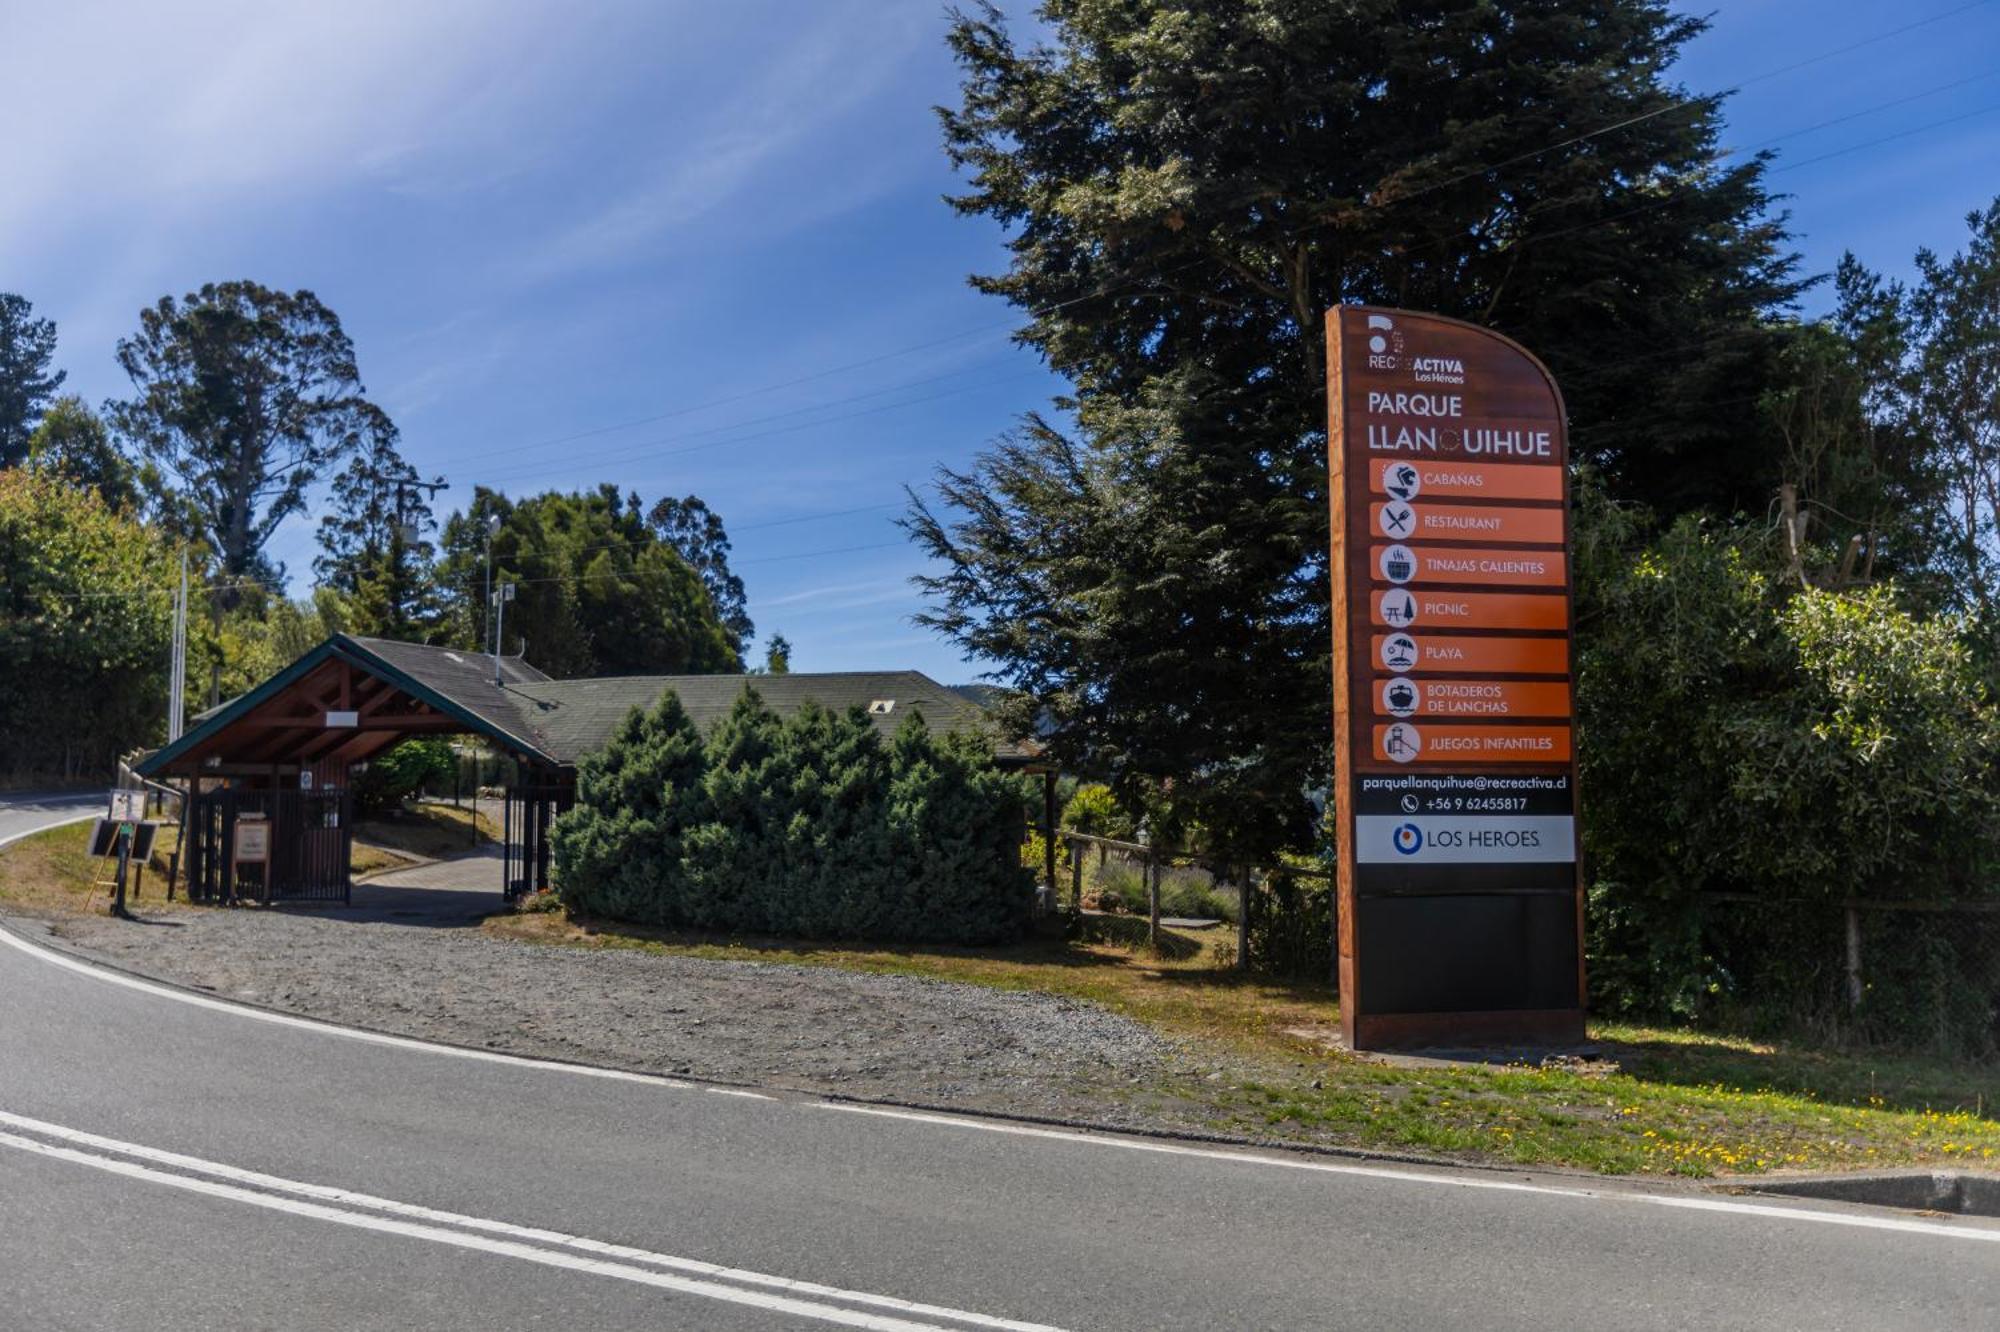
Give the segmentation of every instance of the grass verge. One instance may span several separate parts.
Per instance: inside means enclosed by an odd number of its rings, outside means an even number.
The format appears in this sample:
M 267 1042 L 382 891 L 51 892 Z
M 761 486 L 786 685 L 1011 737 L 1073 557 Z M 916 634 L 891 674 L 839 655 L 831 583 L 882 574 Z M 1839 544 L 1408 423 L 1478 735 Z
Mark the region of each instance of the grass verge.
M 88 855 L 91 824 L 86 821 L 45 830 L 0 849 L 0 902 L 10 910 L 41 914 L 86 913 L 109 914 L 112 888 L 94 881 L 109 876 L 115 864 Z M 179 834 L 175 825 L 165 823 L 156 833 L 153 855 L 142 876 L 135 873 L 128 882 L 128 901 L 151 909 L 165 908 L 169 860 Z
M 410 805 L 356 822 L 351 872 L 358 876 L 408 863 L 411 858 L 438 859 L 463 854 L 481 843 L 497 840 L 499 830 L 493 819 L 481 811 L 476 820 L 470 808 L 428 802 Z
M 1248 978 L 1218 965 L 1217 944 L 1234 943 L 1229 931 L 1172 934 L 1171 957 L 1112 939 L 1041 940 L 988 950 L 729 940 L 572 922 L 551 911 L 489 918 L 485 930 L 509 937 L 577 947 L 638 949 L 681 956 L 776 962 L 951 980 L 1088 1000 L 1185 1039 L 1204 1071 L 1143 1093 L 1196 1111 L 1211 1128 L 1266 1137 L 1621 1173 L 1709 1176 L 1767 1171 L 1947 1164 L 1990 1168 L 2000 1164 L 2000 1067 L 1891 1052 L 1845 1052 L 1632 1025 L 1597 1024 L 1591 1034 L 1608 1049 L 1604 1060 L 1530 1067 L 1377 1060 L 1326 1048 L 1337 1021 L 1335 996 L 1326 985 Z

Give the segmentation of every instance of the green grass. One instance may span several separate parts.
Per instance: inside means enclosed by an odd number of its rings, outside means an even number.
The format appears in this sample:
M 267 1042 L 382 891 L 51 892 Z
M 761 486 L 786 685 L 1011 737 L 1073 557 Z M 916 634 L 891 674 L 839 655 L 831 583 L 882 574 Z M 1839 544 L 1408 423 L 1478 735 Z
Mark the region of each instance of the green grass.
M 430 802 L 415 804 L 357 821 L 355 829 L 356 846 L 352 870 L 358 875 L 396 863 L 398 857 L 438 859 L 465 854 L 481 842 L 497 840 L 498 829 L 493 819 L 482 810 L 475 826 L 470 808 Z M 391 853 L 389 858 L 370 854 L 370 847 Z
M 1919 1164 L 2000 1167 L 2000 1068 L 1888 1051 L 1840 1051 L 1625 1024 L 1596 1024 L 1591 1031 L 1611 1057 L 1575 1066 L 1540 1067 L 1390 1063 L 1328 1049 L 1323 1037 L 1338 1026 L 1335 996 L 1326 985 L 1247 978 L 1215 965 L 1217 934 L 1170 934 L 1173 956 L 1155 957 L 1127 941 L 1042 941 L 988 950 L 812 944 L 766 939 L 724 940 L 627 928 L 586 927 L 546 914 L 493 918 L 489 931 L 570 946 L 632 948 L 684 956 L 770 961 L 947 979 L 1005 989 L 1047 992 L 1096 1003 L 1189 1041 L 1196 1061 L 1225 1073 L 1131 1093 L 1198 1113 L 1217 1130 L 1308 1142 L 1620 1173 L 1711 1175 Z

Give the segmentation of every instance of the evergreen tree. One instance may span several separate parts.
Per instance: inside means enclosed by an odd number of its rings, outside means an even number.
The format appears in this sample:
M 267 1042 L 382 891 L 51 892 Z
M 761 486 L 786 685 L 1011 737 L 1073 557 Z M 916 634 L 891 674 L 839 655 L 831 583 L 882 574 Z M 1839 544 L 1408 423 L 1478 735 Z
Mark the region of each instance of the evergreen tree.
M 135 397 L 108 405 L 112 425 L 160 469 L 160 484 L 178 486 L 170 504 L 187 508 L 202 538 L 219 554 L 224 578 L 276 578 L 262 551 L 283 520 L 305 509 L 308 493 L 329 466 L 350 454 L 381 426 L 382 414 L 363 397 L 353 349 L 335 314 L 308 291 L 281 293 L 244 280 L 206 285 L 179 300 L 167 296 L 140 314 L 141 330 L 117 344 L 118 361 L 134 385 Z
M 636 496 L 628 499 L 608 483 L 593 492 L 541 494 L 514 502 L 481 488 L 469 508 L 446 522 L 439 578 L 457 604 L 460 641 L 477 642 L 484 617 L 472 613 L 483 601 L 489 521 L 498 521 L 491 535 L 493 582 L 516 584 L 516 595 L 505 611 L 506 652 L 523 651 L 537 667 L 559 676 L 731 672 L 742 669 L 736 643 L 696 570 L 648 525 Z
M 765 673 L 773 675 L 784 675 L 789 673 L 791 652 L 789 641 L 781 634 L 774 634 L 767 645 L 765 667 Z
M 57 342 L 57 329 L 52 320 L 32 317 L 32 303 L 17 294 L 0 292 L 0 467 L 18 466 L 27 456 L 30 436 L 44 409 L 66 378 L 66 372 L 49 370 Z
M 681 838 L 707 818 L 702 779 L 707 766 L 702 737 L 671 690 L 648 713 L 634 709 L 606 747 L 579 763 L 577 805 L 557 818 L 552 838 L 553 868 L 567 907 L 572 913 L 654 924 L 685 925 L 682 904 L 686 897 Z
M 664 498 L 655 504 L 647 517 L 654 531 L 700 574 L 725 628 L 733 635 L 739 656 L 748 652 L 755 628 L 747 612 L 744 582 L 729 570 L 728 555 L 731 547 L 722 519 L 692 494 L 680 499 Z
M 957 16 L 949 40 L 966 74 L 959 106 L 942 112 L 946 146 L 971 183 L 953 206 L 1010 228 L 1011 269 L 973 282 L 1029 313 L 1021 337 L 1075 386 L 1060 415 L 1031 416 L 969 471 L 941 476 L 942 510 L 915 504 L 909 526 L 945 572 L 926 581 L 933 624 L 1023 692 L 1015 724 L 1039 717 L 1061 762 L 1111 776 L 1127 794 L 1158 778 L 1229 852 L 1255 852 L 1312 836 L 1306 790 L 1326 780 L 1328 646 L 1324 311 L 1358 301 L 1442 311 L 1515 335 L 1549 362 L 1568 395 L 1578 453 L 1597 460 L 1619 491 L 1673 509 L 1704 503 L 1763 506 L 1778 473 L 1776 447 L 1759 452 L 1756 398 L 1778 348 L 1766 325 L 1797 293 L 1781 222 L 1768 214 L 1761 158 L 1727 162 L 1717 153 L 1718 105 L 1669 82 L 1678 50 L 1704 26 L 1652 0 L 1467 3 L 1285 0 L 1048 0 L 1037 10 L 1044 44 L 1023 50 L 990 6 Z
M 56 474 L 73 485 L 95 491 L 110 509 L 132 511 L 139 506 L 138 472 L 112 442 L 101 418 L 75 395 L 65 395 L 54 400 L 29 438 L 28 457 L 31 466 Z
M 332 483 L 330 510 L 321 518 L 318 539 L 323 553 L 313 563 L 319 580 L 345 597 L 353 633 L 412 641 L 431 641 L 440 630 L 441 615 L 433 575 L 435 548 L 428 536 L 435 528 L 428 496 L 444 484 L 441 476 L 428 482 L 398 453 L 396 428 L 380 413 L 372 413 L 362 443 Z

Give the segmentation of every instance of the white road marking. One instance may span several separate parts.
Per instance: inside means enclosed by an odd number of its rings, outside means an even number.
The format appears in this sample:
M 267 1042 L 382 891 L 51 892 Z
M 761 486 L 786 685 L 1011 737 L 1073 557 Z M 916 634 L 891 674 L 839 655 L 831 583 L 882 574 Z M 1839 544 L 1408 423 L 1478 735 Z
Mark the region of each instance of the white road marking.
M 0 848 L 52 829 L 96 818 L 101 817 L 94 808 L 88 812 L 58 817 L 50 822 L 25 831 L 0 837 Z
M 716 1086 L 709 1086 L 704 1088 L 708 1093 L 764 1101 L 774 1101 L 779 1098 L 760 1092 L 739 1088 Z
M 1729 1213 L 1975 1241 L 2000 1242 L 2000 1229 L 1977 1226 L 1671 1194 L 1574 1188 L 1342 1163 L 1267 1156 L 1245 1151 L 1194 1146 L 840 1102 L 807 1101 L 816 1108 L 1103 1147 L 1446 1187 L 1514 1192 L 1588 1200 L 1639 1203 L 1689 1210 Z M 98 981 L 237 1016 L 395 1048 L 501 1064 L 679 1089 L 697 1089 L 699 1084 L 659 1076 L 468 1049 L 366 1031 L 212 999 L 84 963 L 20 938 L 0 925 L 0 942 L 48 963 Z M 775 1100 L 738 1088 L 705 1088 L 715 1093 Z M 0 839 L 1 846 L 57 824 Z
M 829 1299 L 1003 1332 L 1061 1332 L 1053 1327 L 791 1279 L 546 1230 L 425 1207 L 334 1187 L 286 1179 L 0 1111 L 0 1123 L 74 1146 L 60 1146 L 16 1133 L 0 1132 L 0 1145 L 153 1183 L 331 1223 L 463 1247 L 493 1254 L 881 1332 L 953 1332 L 942 1324 L 842 1308 L 817 1301 Z M 131 1157 L 208 1177 L 199 1179 L 116 1158 Z M 696 1274 L 684 1277 L 629 1265 L 635 1262 Z M 88 1146 L 117 1156 L 83 1151 Z
M 1032 1138 L 1052 1139 L 1093 1146 L 1444 1187 L 1523 1193 L 1564 1198 L 1643 1204 L 1690 1210 L 1752 1215 L 1790 1221 L 1837 1225 L 2000 1244 L 2000 1228 L 1890 1217 L 1706 1197 L 1527 1183 L 1468 1175 L 1444 1175 L 1417 1170 L 1267 1156 L 1254 1153 L 985 1120 L 848 1103 L 814 1101 L 815 1108 Z
M 676 1089 L 695 1089 L 698 1084 L 674 1078 L 580 1064 L 571 1064 L 506 1053 L 470 1049 L 364 1030 L 210 998 L 82 962 L 21 938 L 0 924 L 0 943 L 47 963 L 97 981 L 247 1019 L 387 1047 L 483 1062 Z

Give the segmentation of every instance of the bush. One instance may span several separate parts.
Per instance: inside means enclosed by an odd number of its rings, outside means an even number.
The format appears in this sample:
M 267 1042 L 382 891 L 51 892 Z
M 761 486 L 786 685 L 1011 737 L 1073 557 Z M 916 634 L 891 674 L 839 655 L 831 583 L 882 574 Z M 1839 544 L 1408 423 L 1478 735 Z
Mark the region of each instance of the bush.
M 353 783 L 355 806 L 359 816 L 378 815 L 398 808 L 404 799 L 420 790 L 427 782 L 450 777 L 455 770 L 456 759 L 448 741 L 437 739 L 413 739 L 404 741 L 372 759 Z
M 1889 586 L 1848 594 L 1782 591 L 1764 535 L 1685 520 L 1587 589 L 1579 663 L 1579 749 L 1586 857 L 1593 874 L 1588 918 L 1593 1003 L 1599 1010 L 1701 1019 L 1729 1012 L 1769 1023 L 1852 1029 L 1872 1038 L 1986 1045 L 1997 994 L 1978 967 L 1946 968 L 1921 927 L 1881 933 L 1910 943 L 1881 949 L 1862 1011 L 1845 1012 L 1841 903 L 1849 899 L 1961 898 L 1985 891 L 1996 850 L 1996 718 L 1957 620 L 1906 614 Z M 1749 894 L 1770 902 L 1755 909 L 1719 910 L 1714 893 Z
M 1059 823 L 1063 829 L 1128 841 L 1134 834 L 1134 823 L 1130 815 L 1120 807 L 1110 787 L 1100 783 L 1078 785 L 1063 810 Z
M 606 749 L 580 767 L 577 806 L 557 819 L 552 838 L 557 879 L 567 908 L 574 913 L 669 927 L 779 934 L 808 938 L 987 943 L 1016 937 L 1026 925 L 1033 898 L 1033 875 L 1019 863 L 1025 808 L 1021 784 L 993 769 L 990 751 L 971 739 L 934 736 L 915 715 L 886 747 L 860 709 L 837 715 L 811 703 L 782 721 L 749 688 L 704 744 L 671 693 L 649 714 L 634 713 Z
M 1273 873 L 1259 888 L 1250 918 L 1248 964 L 1255 973 L 1324 981 L 1332 974 L 1332 947 L 1333 889 L 1330 880 L 1310 880 L 1295 878 L 1281 870 Z

